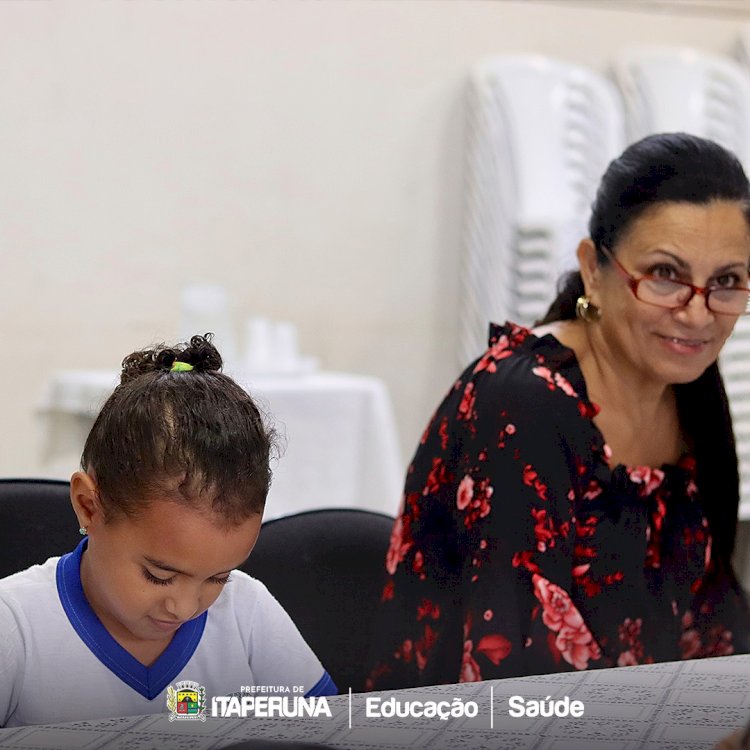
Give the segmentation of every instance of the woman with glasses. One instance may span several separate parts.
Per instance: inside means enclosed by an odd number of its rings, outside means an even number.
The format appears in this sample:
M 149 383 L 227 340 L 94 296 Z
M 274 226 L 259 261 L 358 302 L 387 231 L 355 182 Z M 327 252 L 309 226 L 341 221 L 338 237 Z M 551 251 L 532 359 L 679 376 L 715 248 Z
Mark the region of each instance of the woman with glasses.
M 739 498 L 737 460 L 731 420 L 716 358 L 738 319 L 748 309 L 750 250 L 750 187 L 738 159 L 717 144 L 686 134 L 661 134 L 636 142 L 608 166 L 592 208 L 588 236 L 578 245 L 579 270 L 568 277 L 544 319 L 531 331 L 511 323 L 491 326 L 488 350 L 457 379 L 425 431 L 407 475 L 402 510 L 394 527 L 385 565 L 390 576 L 383 592 L 370 685 L 374 689 L 618 666 L 749 652 L 750 619 L 746 601 L 731 566 Z

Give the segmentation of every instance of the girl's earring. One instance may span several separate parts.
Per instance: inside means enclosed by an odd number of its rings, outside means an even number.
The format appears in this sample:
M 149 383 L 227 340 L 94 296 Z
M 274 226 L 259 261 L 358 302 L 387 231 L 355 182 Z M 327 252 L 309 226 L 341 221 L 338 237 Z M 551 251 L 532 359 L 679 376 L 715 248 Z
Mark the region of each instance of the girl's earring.
M 87 531 L 86 527 L 82 526 L 79 529 L 79 534 L 82 536 L 86 536 L 87 532 Z

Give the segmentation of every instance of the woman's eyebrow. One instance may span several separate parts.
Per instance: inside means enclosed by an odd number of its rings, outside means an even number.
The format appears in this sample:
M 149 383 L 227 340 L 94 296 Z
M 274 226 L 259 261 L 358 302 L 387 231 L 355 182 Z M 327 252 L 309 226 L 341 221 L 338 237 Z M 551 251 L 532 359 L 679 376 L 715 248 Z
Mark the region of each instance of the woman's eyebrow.
M 688 271 L 692 270 L 688 262 L 671 252 L 663 249 L 658 248 L 651 251 L 653 253 L 659 253 L 667 256 L 671 259 L 682 269 Z M 730 270 L 740 268 L 738 269 L 748 270 L 748 264 L 741 261 L 737 261 L 717 268 L 712 275 L 717 275 Z
M 677 265 L 683 269 L 690 271 L 690 265 L 688 262 L 671 252 L 660 248 L 656 248 L 651 250 L 649 254 L 653 253 L 657 253 L 668 256 Z M 651 260 L 650 256 L 648 260 Z

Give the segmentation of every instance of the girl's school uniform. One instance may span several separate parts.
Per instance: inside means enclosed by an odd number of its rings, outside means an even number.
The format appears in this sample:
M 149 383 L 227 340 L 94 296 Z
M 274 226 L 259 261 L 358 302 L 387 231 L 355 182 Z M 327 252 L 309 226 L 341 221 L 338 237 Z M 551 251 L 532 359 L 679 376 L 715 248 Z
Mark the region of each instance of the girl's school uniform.
M 262 583 L 240 571 L 234 571 L 220 596 L 207 612 L 179 627 L 165 651 L 149 668 L 143 665 L 113 639 L 87 603 L 80 580 L 80 561 L 87 542 L 85 538 L 73 552 L 0 580 L 0 726 L 14 726 L 167 712 L 167 689 L 182 681 L 192 681 L 204 689 L 207 707 L 213 696 L 228 695 L 255 688 L 257 694 L 322 696 L 336 694 L 336 686 L 282 607 Z

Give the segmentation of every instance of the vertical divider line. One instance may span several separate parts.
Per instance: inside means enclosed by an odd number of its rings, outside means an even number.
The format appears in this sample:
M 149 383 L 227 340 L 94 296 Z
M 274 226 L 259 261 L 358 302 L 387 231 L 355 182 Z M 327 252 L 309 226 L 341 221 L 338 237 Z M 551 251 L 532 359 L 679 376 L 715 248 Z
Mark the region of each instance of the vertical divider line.
M 349 729 L 352 729 L 352 689 L 353 688 L 349 687 L 348 696 L 349 694 L 348 701 L 348 712 L 349 718 L 348 725 Z
M 492 685 L 490 688 L 490 728 L 494 730 L 494 688 Z

